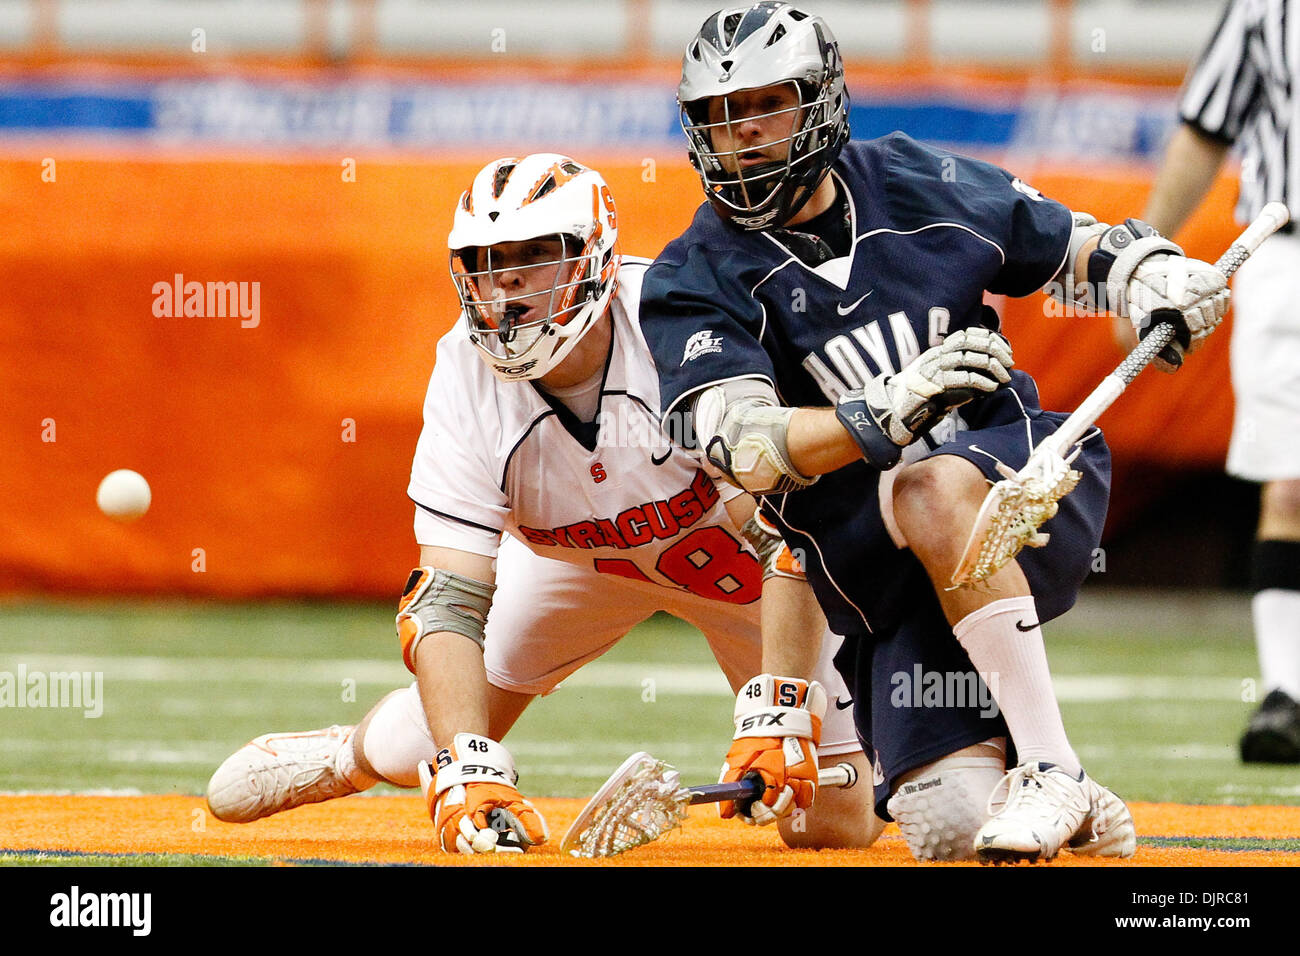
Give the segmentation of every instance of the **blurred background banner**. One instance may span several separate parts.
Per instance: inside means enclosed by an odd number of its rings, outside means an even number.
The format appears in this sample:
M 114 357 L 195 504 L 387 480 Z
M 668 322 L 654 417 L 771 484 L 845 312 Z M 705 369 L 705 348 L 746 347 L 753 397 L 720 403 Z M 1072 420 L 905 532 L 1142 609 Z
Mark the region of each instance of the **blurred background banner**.
M 181 148 L 409 150 L 440 153 L 525 144 L 565 143 L 573 152 L 678 149 L 682 144 L 673 84 L 590 79 L 435 83 L 371 78 L 339 79 L 330 75 L 307 81 L 282 77 L 135 79 L 109 84 L 64 78 L 36 83 L 23 80 L 0 81 L 0 131 L 11 141 L 65 138 L 87 145 Z M 922 79 L 890 82 L 856 70 L 850 121 L 856 137 L 870 139 L 902 128 L 918 138 L 971 152 L 1010 151 L 1024 160 L 1115 163 L 1154 161 L 1175 122 L 1168 89 L 1130 86 L 1042 89 L 991 83 L 958 89 Z
M 448 3 L 422 0 L 0 0 L 0 577 L 0 594 L 101 593 L 394 597 L 416 555 L 405 489 L 436 339 L 457 319 L 445 248 L 453 205 L 478 168 L 493 157 L 542 150 L 565 152 L 603 171 L 619 206 L 622 250 L 651 257 L 686 226 L 702 194 L 687 161 L 674 100 L 679 52 L 715 4 L 666 0 Z M 896 130 L 1000 163 L 1051 197 L 1112 222 L 1140 214 L 1155 163 L 1174 124 L 1179 80 L 1222 11 L 1219 1 L 808 2 L 835 30 L 848 63 L 854 137 L 869 138 Z M 1224 331 L 1176 378 L 1147 373 L 1103 420 L 1118 466 L 1108 542 L 1134 540 L 1190 475 L 1213 483 L 1222 470 L 1232 409 Z M 1107 320 L 1072 316 L 1039 295 L 998 303 L 1021 365 L 1039 378 L 1045 405 L 1071 409 L 1118 360 Z M 94 507 L 97 482 L 116 467 L 139 470 L 153 485 L 153 509 L 134 525 L 114 525 Z M 1231 169 L 1181 237 L 1190 254 L 1213 260 L 1235 234 Z M 1216 548 L 1202 528 L 1202 584 L 1231 581 L 1231 541 Z

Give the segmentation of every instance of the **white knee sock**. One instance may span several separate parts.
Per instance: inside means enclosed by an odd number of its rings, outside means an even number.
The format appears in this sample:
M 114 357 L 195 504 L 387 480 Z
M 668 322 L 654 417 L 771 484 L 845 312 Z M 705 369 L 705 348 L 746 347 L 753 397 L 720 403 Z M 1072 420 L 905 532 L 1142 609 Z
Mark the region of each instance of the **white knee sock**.
M 1300 700 L 1300 591 L 1276 589 L 1257 591 L 1252 600 L 1252 611 L 1264 693 L 1280 688 L 1293 699 Z
M 415 787 L 419 785 L 417 766 L 421 760 L 434 761 L 438 749 L 429 730 L 417 687 L 414 683 L 409 687 L 389 696 L 382 704 L 368 725 L 362 747 L 366 760 L 385 781 L 401 787 Z
M 1036 607 L 1032 595 L 998 600 L 969 614 L 955 625 L 954 632 L 977 670 L 985 678 L 1007 724 L 1021 763 L 1044 761 L 1054 763 L 1073 775 L 1078 775 L 1080 765 L 1066 734 L 1053 688 Z

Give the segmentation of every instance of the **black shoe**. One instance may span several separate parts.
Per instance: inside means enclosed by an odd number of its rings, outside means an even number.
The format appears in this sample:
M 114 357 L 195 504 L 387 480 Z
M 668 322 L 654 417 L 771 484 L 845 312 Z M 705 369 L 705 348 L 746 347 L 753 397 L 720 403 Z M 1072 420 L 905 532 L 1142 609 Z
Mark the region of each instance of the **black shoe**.
M 1300 763 L 1300 704 L 1280 689 L 1275 689 L 1267 695 L 1249 721 L 1248 726 L 1240 741 L 1241 759 L 1248 763 L 1272 763 L 1281 764 Z

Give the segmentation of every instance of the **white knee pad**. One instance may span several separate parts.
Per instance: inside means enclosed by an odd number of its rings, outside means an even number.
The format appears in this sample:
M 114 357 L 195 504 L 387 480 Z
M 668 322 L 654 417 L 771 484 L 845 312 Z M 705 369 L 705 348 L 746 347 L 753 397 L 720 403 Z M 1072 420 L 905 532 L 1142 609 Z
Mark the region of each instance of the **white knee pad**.
M 378 774 L 387 782 L 402 787 L 415 787 L 419 785 L 417 766 L 421 760 L 435 762 L 437 749 L 427 723 L 417 685 L 413 682 L 409 687 L 390 696 L 384 701 L 367 726 L 362 748 L 366 759 Z
M 960 860 L 974 857 L 974 836 L 988 819 L 987 805 L 990 794 L 1006 773 L 1005 754 L 1000 737 L 933 762 L 915 773 L 907 782 L 900 785 L 888 801 L 887 808 L 903 834 L 914 857 L 919 860 Z

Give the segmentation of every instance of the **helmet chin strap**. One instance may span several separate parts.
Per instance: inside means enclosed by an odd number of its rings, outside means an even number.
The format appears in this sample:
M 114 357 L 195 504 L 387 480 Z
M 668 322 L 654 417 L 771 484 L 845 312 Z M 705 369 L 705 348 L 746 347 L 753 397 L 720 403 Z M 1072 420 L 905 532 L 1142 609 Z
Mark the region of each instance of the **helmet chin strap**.
M 801 185 L 797 189 L 790 204 L 790 211 L 782 225 L 784 227 L 790 227 L 790 220 L 799 215 L 806 207 L 816 193 L 816 189 Z
M 742 166 L 737 168 L 737 181 L 745 183 L 747 200 L 755 207 L 767 199 L 782 183 L 781 175 L 788 164 L 784 161 L 777 160 L 752 166 L 746 171 Z
M 612 323 L 609 306 L 588 329 L 581 339 L 565 357 L 548 375 L 559 369 L 564 369 L 566 373 L 562 378 L 566 384 L 548 383 L 545 387 L 549 389 L 574 387 L 585 383 L 594 377 L 602 377 L 612 354 L 613 346 Z M 593 344 L 600 341 L 602 334 L 602 327 L 608 330 L 608 339 L 603 349 L 592 349 Z

